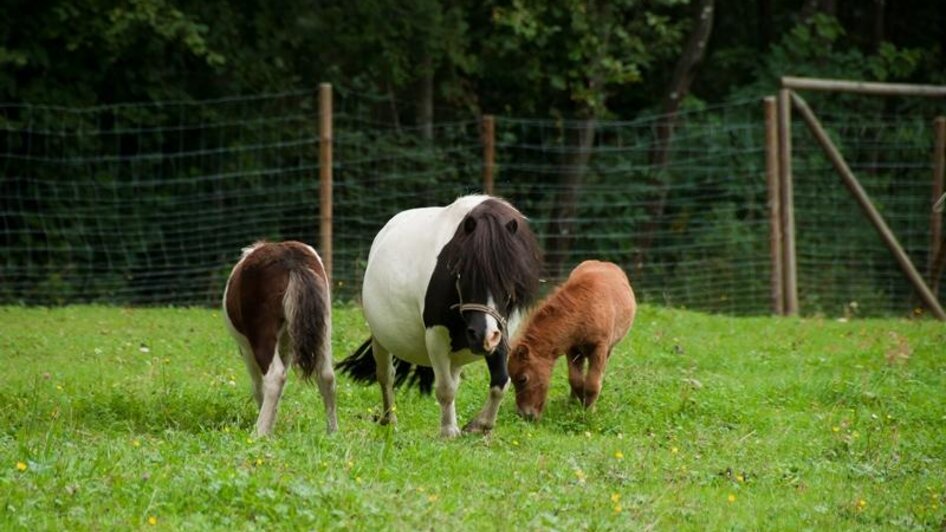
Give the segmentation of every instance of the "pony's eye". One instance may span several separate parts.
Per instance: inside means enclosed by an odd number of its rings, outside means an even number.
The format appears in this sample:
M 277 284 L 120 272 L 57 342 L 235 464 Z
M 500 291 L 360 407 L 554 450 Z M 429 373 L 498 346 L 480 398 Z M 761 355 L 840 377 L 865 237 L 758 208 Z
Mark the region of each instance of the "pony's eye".
M 528 380 L 528 376 L 526 375 L 521 375 L 516 378 L 516 383 L 520 385 L 524 385 Z

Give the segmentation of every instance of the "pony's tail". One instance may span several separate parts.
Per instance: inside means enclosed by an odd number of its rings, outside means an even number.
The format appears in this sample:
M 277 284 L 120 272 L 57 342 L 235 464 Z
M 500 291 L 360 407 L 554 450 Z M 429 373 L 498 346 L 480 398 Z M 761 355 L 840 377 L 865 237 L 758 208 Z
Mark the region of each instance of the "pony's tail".
M 376 362 L 373 356 L 372 345 L 372 338 L 369 337 L 366 341 L 361 344 L 351 355 L 344 359 L 336 365 L 336 369 L 348 375 L 357 382 L 365 384 L 376 382 Z
M 377 382 L 376 370 L 377 366 L 373 353 L 372 344 L 372 337 L 365 341 L 351 355 L 340 362 L 336 367 L 340 371 L 348 375 L 357 382 L 365 384 Z M 432 393 L 434 381 L 433 368 L 414 365 L 393 356 L 393 362 L 395 369 L 394 387 L 399 387 L 405 384 L 409 387 L 417 387 L 422 394 L 428 395 Z
M 306 266 L 290 270 L 288 284 L 283 301 L 288 333 L 293 346 L 295 362 L 301 371 L 303 378 L 309 380 L 318 366 L 320 357 L 327 357 L 331 362 L 331 351 L 329 343 L 331 323 L 329 291 L 326 282 Z

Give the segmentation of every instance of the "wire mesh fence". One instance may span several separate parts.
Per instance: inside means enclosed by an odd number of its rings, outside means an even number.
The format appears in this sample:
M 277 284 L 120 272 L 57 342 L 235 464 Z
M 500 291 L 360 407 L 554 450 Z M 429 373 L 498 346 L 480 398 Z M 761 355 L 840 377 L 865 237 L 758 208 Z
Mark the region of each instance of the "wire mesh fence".
M 318 109 L 314 90 L 198 102 L 173 102 L 78 109 L 22 105 L 0 106 L 0 166 L 4 183 L 0 218 L 0 303 L 53 304 L 88 302 L 128 304 L 216 305 L 239 249 L 258 239 L 296 239 L 318 245 Z M 548 287 L 586 257 L 615 261 L 627 271 L 641 301 L 740 315 L 770 312 L 768 216 L 763 154 L 762 104 L 754 99 L 679 113 L 665 157 L 660 157 L 663 116 L 593 123 L 593 141 L 581 146 L 580 134 L 589 130 L 587 122 L 496 117 L 496 193 L 510 200 L 529 217 L 546 251 Z M 428 128 L 403 126 L 384 99 L 339 91 L 334 116 L 334 292 L 337 299 L 356 300 L 371 241 L 386 220 L 402 209 L 448 203 L 459 195 L 482 191 L 483 145 L 477 116 L 441 121 Z M 859 213 L 800 124 L 795 125 L 796 217 L 802 311 L 842 314 L 856 301 L 862 315 L 907 312 L 915 305 L 907 286 Z M 918 264 L 924 264 L 929 245 L 930 121 L 926 116 L 854 118 L 841 114 L 821 118 L 840 138 L 842 150 Z
M 794 194 L 798 264 L 799 303 L 804 312 L 834 315 L 878 315 L 924 313 L 920 301 L 891 254 L 845 187 L 825 154 L 801 120 L 795 120 L 793 127 Z M 931 211 L 934 174 L 932 160 L 934 135 L 932 129 L 936 108 L 918 109 L 908 115 L 884 115 L 880 108 L 874 113 L 864 113 L 878 98 L 846 96 L 858 112 L 817 112 L 848 164 L 914 264 L 929 284 L 929 269 L 931 245 Z

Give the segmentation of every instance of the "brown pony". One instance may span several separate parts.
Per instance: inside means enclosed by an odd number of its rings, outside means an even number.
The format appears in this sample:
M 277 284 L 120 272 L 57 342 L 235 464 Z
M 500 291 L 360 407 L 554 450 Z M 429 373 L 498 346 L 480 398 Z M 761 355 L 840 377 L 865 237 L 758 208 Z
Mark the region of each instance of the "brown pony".
M 278 243 L 259 242 L 243 250 L 242 256 L 229 277 L 223 299 L 223 312 L 228 328 L 238 345 L 251 378 L 253 394 L 260 411 L 257 422 L 257 435 L 264 436 L 271 432 L 275 421 L 277 407 L 287 376 L 287 368 L 295 363 L 301 371 L 303 378 L 308 380 L 315 374 L 325 407 L 329 434 L 337 429 L 334 375 L 331 350 L 330 289 L 321 259 L 312 247 L 298 242 L 289 241 Z
M 508 367 L 516 392 L 517 409 L 520 415 L 528 419 L 538 420 L 544 408 L 553 367 L 557 358 L 563 354 L 567 355 L 572 396 L 588 408 L 595 402 L 600 392 L 603 372 L 612 349 L 629 331 L 636 313 L 636 300 L 626 274 L 614 263 L 591 260 L 580 263 L 571 273 L 566 282 L 547 298 L 531 316 L 512 346 Z

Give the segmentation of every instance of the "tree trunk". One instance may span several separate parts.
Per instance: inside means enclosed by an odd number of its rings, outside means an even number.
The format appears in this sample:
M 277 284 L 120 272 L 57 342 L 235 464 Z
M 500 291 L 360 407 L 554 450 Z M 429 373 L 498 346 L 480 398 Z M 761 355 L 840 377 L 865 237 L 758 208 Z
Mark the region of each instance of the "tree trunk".
M 880 46 L 885 39 L 885 0 L 873 0 L 872 5 L 872 34 L 871 38 L 872 50 L 876 52 L 879 50 Z
M 757 0 L 758 14 L 758 33 L 760 49 L 764 51 L 768 49 L 773 40 L 774 30 L 774 24 L 773 20 L 774 14 L 774 0 Z
M 389 81 L 387 84 L 388 100 L 390 108 L 391 119 L 394 126 L 395 131 L 400 131 L 400 125 L 399 112 L 393 86 Z
M 547 245 L 546 262 L 549 274 L 554 278 L 563 278 L 567 272 L 564 271 L 574 238 L 578 198 L 584 173 L 589 161 L 595 136 L 595 117 L 590 117 L 580 121 L 575 134 L 575 150 L 567 155 L 565 160 L 566 172 L 560 183 L 561 188 L 556 192 L 549 229 L 549 237 Z
M 433 136 L 433 95 L 434 75 L 431 58 L 428 53 L 422 61 L 421 68 L 421 78 L 418 93 L 417 118 L 417 124 L 420 128 L 422 136 L 425 140 L 432 140 Z
M 675 67 L 672 79 L 663 102 L 664 116 L 658 121 L 654 148 L 651 153 L 651 164 L 656 174 L 652 181 L 656 188 L 656 198 L 648 205 L 649 221 L 642 232 L 642 236 L 635 254 L 634 265 L 638 278 L 642 275 L 644 265 L 648 253 L 653 244 L 665 210 L 670 178 L 664 174 L 669 163 L 670 147 L 674 127 L 681 102 L 688 93 L 698 65 L 703 59 L 708 41 L 712 31 L 715 7 L 715 0 L 700 0 L 697 8 L 696 23 L 688 38 L 684 51 Z
M 837 8 L 835 0 L 805 0 L 800 12 L 800 22 L 807 23 L 811 17 L 818 13 L 822 13 L 834 17 L 837 13 Z

